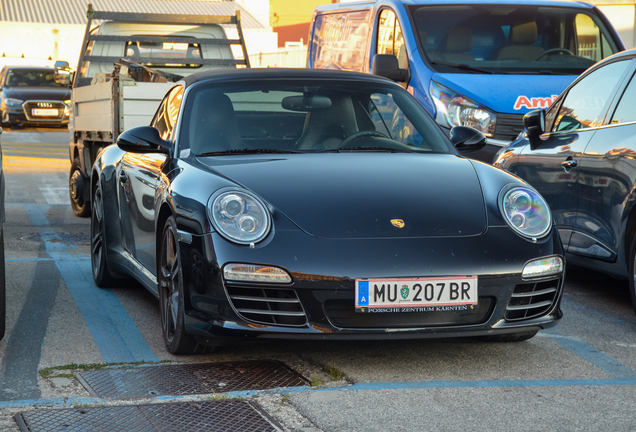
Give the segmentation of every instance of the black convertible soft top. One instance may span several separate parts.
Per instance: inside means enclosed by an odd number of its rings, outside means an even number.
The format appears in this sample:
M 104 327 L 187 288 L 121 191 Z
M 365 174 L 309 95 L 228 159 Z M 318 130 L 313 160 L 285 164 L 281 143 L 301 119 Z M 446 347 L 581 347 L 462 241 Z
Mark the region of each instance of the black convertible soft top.
M 280 68 L 249 68 L 235 69 L 221 69 L 211 70 L 192 74 L 182 79 L 187 87 L 197 82 L 205 80 L 243 80 L 274 79 L 322 79 L 351 80 L 386 83 L 389 82 L 396 84 L 392 81 L 379 76 L 365 73 L 325 69 Z

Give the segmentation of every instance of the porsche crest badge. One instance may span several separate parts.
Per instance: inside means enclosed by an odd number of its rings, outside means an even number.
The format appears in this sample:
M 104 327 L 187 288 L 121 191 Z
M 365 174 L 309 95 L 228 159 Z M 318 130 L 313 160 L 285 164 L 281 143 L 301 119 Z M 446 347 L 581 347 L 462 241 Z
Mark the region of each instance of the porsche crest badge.
M 393 219 L 390 221 L 392 224 L 392 225 L 398 228 L 402 228 L 405 226 L 405 222 L 403 220 L 399 219 Z

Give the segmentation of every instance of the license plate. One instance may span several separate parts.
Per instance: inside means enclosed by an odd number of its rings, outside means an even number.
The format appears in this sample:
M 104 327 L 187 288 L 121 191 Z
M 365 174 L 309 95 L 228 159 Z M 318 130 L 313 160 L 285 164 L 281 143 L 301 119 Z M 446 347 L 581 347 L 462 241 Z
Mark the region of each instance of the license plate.
M 357 312 L 365 312 L 378 309 L 397 309 L 397 311 L 431 311 L 460 310 L 453 307 L 472 305 L 471 310 L 478 304 L 477 276 L 469 277 L 424 278 L 402 279 L 356 279 L 355 290 L 355 307 Z
M 56 109 L 32 109 L 32 115 L 35 116 L 57 116 L 58 114 L 58 110 Z

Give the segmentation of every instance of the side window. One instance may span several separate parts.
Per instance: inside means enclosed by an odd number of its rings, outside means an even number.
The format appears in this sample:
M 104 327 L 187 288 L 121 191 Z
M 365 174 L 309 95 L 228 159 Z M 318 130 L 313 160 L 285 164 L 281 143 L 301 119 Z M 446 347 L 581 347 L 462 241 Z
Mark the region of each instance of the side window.
M 557 115 L 553 131 L 567 131 L 590 127 L 599 126 L 603 120 L 602 114 L 609 97 L 631 61 L 627 60 L 609 64 L 589 74 L 570 89 L 561 106 Z
M 576 37 L 576 54 L 580 57 L 584 57 L 595 62 L 599 61 L 613 53 L 605 36 L 601 33 L 600 29 L 595 23 L 591 17 L 585 14 L 577 14 L 575 19 Z
M 636 122 L 636 77 L 632 77 L 631 81 L 623 94 L 611 120 L 610 124 L 616 124 L 632 122 Z
M 391 9 L 384 9 L 381 13 L 379 19 L 377 42 L 377 47 L 376 52 L 379 54 L 391 54 L 397 57 L 398 61 L 399 67 L 404 69 L 408 67 L 408 57 L 406 53 L 406 46 L 404 42 L 403 32 L 395 14 Z
M 158 129 L 162 138 L 166 140 L 170 138 L 177 121 L 180 106 L 182 101 L 183 91 L 183 87 L 177 86 L 171 90 L 162 102 L 151 124 L 151 125 Z
M 417 147 L 426 148 L 423 138 L 415 127 L 406 116 L 390 94 L 373 94 L 370 98 L 369 114 L 375 126 L 375 130 L 385 134 L 394 140 L 409 145 Z

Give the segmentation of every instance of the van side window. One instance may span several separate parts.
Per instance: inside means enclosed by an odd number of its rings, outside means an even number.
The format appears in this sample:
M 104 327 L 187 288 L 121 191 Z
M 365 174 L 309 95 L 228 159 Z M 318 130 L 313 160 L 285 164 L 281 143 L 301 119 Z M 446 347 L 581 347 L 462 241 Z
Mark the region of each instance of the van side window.
M 165 140 L 170 139 L 173 130 L 177 122 L 179 110 L 182 101 L 183 87 L 179 86 L 175 86 L 169 93 L 162 102 L 151 124 L 154 127 L 159 130 L 161 138 Z
M 391 9 L 383 9 L 380 14 L 378 26 L 377 47 L 376 54 L 391 54 L 397 57 L 398 61 L 399 67 L 404 69 L 408 68 L 408 57 L 406 53 L 406 46 L 404 42 L 403 32 L 395 14 Z

